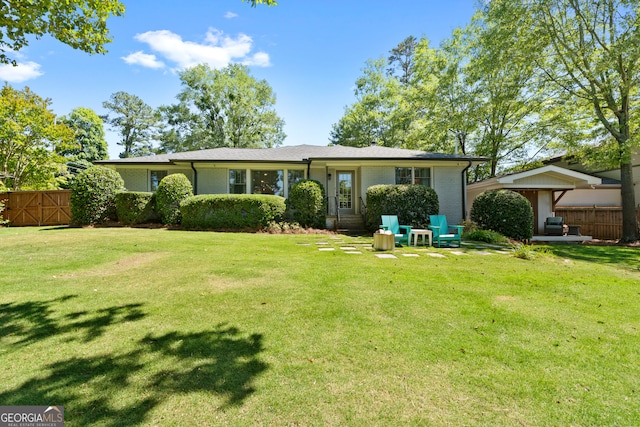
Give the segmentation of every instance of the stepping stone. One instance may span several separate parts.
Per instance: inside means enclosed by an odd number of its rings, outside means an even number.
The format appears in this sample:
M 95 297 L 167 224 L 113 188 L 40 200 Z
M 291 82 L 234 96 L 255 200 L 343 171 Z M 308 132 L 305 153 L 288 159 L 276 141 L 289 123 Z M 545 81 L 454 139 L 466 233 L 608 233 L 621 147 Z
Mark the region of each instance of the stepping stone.
M 346 254 L 350 254 L 357 255 L 362 254 L 362 252 L 358 251 L 345 251 Z
M 327 245 L 330 243 L 326 242 L 316 242 L 317 245 Z
M 419 257 L 419 255 L 417 254 L 401 254 L 405 257 Z
M 484 251 L 480 251 L 476 252 L 476 254 L 485 256 L 487 255 L 491 255 L 492 253 Z
M 333 251 L 336 249 L 332 248 L 319 248 L 319 251 Z
M 496 250 L 495 252 L 499 254 L 503 254 L 507 255 L 510 253 L 506 251 Z
M 430 253 L 426 255 L 437 258 L 446 258 L 445 255 L 437 253 Z
M 350 251 L 355 251 L 356 249 L 355 247 L 347 246 L 343 247 L 340 247 L 341 250 Z
M 299 245 L 306 246 L 310 246 L 310 243 L 296 243 Z
M 390 254 L 376 254 L 375 256 L 382 259 L 396 259 L 398 258 L 394 255 Z
M 462 255 L 468 255 L 464 252 L 458 251 L 451 251 L 452 254 L 461 256 Z

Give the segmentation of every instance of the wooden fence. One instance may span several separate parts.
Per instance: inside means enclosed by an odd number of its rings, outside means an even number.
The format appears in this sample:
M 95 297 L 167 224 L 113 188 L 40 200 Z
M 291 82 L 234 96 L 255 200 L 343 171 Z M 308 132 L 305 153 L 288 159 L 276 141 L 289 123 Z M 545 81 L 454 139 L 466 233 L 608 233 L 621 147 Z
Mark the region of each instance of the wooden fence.
M 574 225 L 580 225 L 580 231 L 582 235 L 587 235 L 591 236 L 595 239 L 608 240 L 616 240 L 622 238 L 622 208 L 618 207 L 556 207 L 554 215 L 562 217 L 565 224 Z M 636 209 L 636 215 L 640 222 L 640 209 Z
M 9 220 L 11 226 L 33 226 L 56 225 L 69 225 L 71 216 L 70 213 L 70 190 L 55 190 L 51 191 L 23 191 L 4 193 L 0 193 L 0 200 L 4 200 L 5 204 L 5 211 L 1 213 L 5 220 Z

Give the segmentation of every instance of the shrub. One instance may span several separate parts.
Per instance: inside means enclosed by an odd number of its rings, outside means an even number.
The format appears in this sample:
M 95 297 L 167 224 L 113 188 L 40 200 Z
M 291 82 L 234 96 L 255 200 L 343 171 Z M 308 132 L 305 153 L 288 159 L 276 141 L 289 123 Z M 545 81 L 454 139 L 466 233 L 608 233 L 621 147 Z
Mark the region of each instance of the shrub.
M 367 215 L 367 225 L 369 229 L 376 229 L 380 226 L 381 215 L 397 215 L 400 223 L 422 228 L 427 228 L 429 216 L 438 214 L 439 210 L 439 203 L 437 194 L 434 189 L 421 185 L 375 185 L 368 188 L 366 193 Z
M 124 182 L 119 173 L 114 170 L 101 166 L 92 166 L 78 174 L 72 185 L 72 191 L 70 199 L 71 219 L 71 223 L 80 225 L 99 224 L 111 219 L 116 219 L 116 211 L 115 198 L 117 193 L 125 190 Z
M 326 224 L 326 208 L 324 187 L 320 182 L 313 180 L 302 180 L 295 184 L 291 189 L 287 203 L 288 208 L 290 209 L 294 220 L 304 227 L 324 228 Z
M 509 239 L 501 234 L 497 232 L 489 230 L 476 229 L 471 231 L 463 233 L 463 236 L 465 240 L 479 241 L 494 244 L 501 244 L 508 243 Z
M 192 184 L 184 174 L 171 174 L 163 178 L 159 184 L 156 194 L 156 205 L 157 211 L 163 224 L 181 224 L 180 203 L 187 198 L 193 196 Z
M 183 220 L 182 225 L 188 229 L 228 229 L 239 230 L 248 229 L 257 230 L 267 226 L 271 223 L 281 221 L 284 216 L 286 208 L 284 197 L 269 195 L 232 194 L 234 195 L 200 195 L 187 198 L 181 204 L 181 211 Z
M 518 240 L 523 240 L 530 239 L 533 234 L 534 213 L 530 203 L 525 197 L 515 192 L 508 190 L 489 190 L 480 194 L 475 200 L 472 207 L 470 216 L 472 221 L 476 222 L 481 229 L 492 230 L 502 234 L 507 237 Z
M 116 194 L 116 209 L 118 221 L 123 223 L 132 225 L 144 223 L 153 222 L 157 217 L 155 210 L 155 197 L 154 193 L 148 192 L 121 192 Z

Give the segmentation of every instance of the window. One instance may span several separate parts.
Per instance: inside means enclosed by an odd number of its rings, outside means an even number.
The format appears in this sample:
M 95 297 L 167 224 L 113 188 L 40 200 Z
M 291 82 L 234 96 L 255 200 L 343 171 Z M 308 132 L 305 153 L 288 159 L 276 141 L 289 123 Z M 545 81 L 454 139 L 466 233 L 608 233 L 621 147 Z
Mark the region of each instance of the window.
M 414 178 L 413 180 L 414 184 L 418 184 L 423 185 L 429 187 L 430 185 L 430 168 L 414 168 Z
M 411 184 L 412 182 L 412 168 L 408 168 L 404 167 L 406 168 L 396 168 L 395 177 L 395 183 L 398 184 Z
M 229 194 L 242 194 L 246 193 L 246 170 L 229 170 Z
M 396 184 L 415 184 L 427 186 L 431 186 L 430 177 L 430 168 L 421 168 L 403 167 L 399 167 L 395 169 L 395 180 Z
M 150 171 L 150 188 L 152 192 L 157 190 L 160 182 L 163 178 L 167 176 L 167 171 L 165 170 L 163 171 Z
M 284 174 L 282 170 L 275 170 L 267 171 L 253 170 L 251 176 L 252 194 L 266 194 L 284 196 Z
M 304 179 L 304 170 L 288 170 L 288 193 L 289 193 L 292 187 L 298 182 Z

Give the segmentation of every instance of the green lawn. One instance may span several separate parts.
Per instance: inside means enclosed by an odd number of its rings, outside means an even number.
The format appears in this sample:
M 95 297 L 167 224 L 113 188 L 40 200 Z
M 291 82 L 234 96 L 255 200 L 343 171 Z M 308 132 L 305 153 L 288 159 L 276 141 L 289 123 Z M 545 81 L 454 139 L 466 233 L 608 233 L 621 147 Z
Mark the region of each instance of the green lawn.
M 4 255 L 0 277 L 0 405 L 64 405 L 67 426 L 304 425 L 361 425 L 621 426 L 640 425 L 640 251 L 636 248 L 554 245 L 533 260 L 524 260 L 491 248 L 464 247 L 461 252 L 432 248 L 403 248 L 395 251 L 396 259 L 378 259 L 370 248 L 373 239 L 323 235 L 266 235 L 116 228 L 81 229 L 53 228 L 0 228 L 0 249 Z M 348 245 L 362 254 L 349 254 Z

